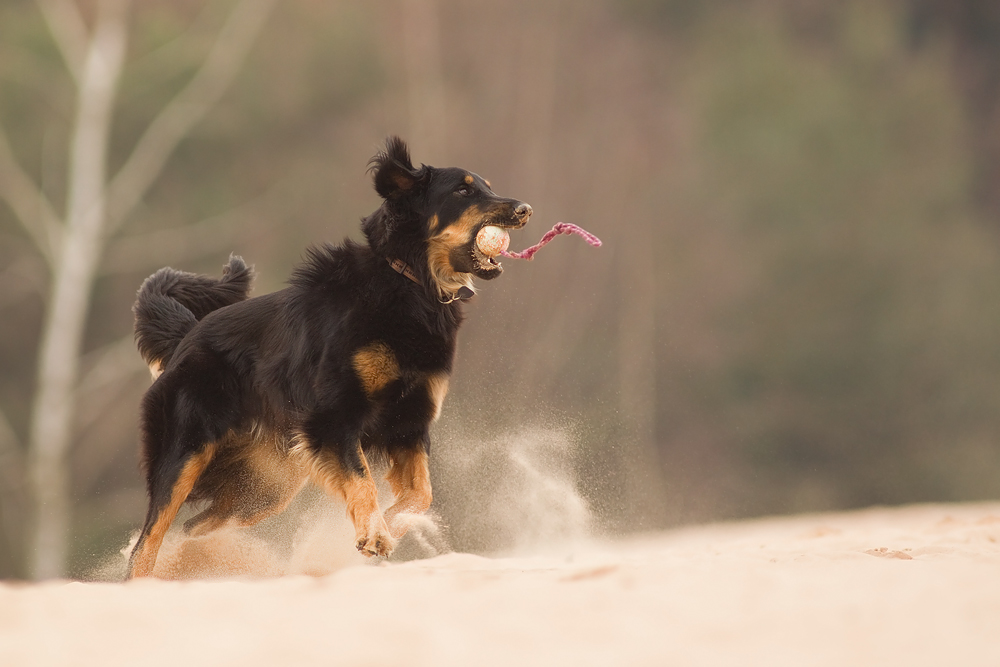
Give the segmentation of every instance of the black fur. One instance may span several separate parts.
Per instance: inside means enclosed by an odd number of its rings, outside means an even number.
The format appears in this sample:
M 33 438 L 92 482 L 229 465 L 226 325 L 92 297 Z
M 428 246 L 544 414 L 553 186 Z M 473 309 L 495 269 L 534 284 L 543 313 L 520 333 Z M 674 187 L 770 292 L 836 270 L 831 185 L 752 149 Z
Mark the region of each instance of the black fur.
M 253 272 L 240 257 L 233 255 L 225 267 L 221 280 L 164 267 L 145 280 L 139 291 L 133 310 L 135 317 L 135 337 L 139 352 L 148 365 L 165 367 L 180 340 L 208 313 L 248 298 L 253 278 Z
M 345 500 L 358 533 L 358 548 L 367 554 L 387 555 L 404 527 L 393 519 L 398 512 L 425 510 L 431 499 L 425 461 L 430 444 L 429 428 L 438 413 L 455 355 L 456 335 L 462 319 L 459 285 L 470 285 L 472 275 L 490 280 L 503 270 L 475 247 L 475 233 L 487 224 L 516 228 L 524 225 L 532 211 L 525 203 L 496 196 L 484 179 L 459 168 L 414 167 L 405 144 L 394 136 L 369 164 L 382 205 L 361 223 L 367 244 L 347 242 L 310 249 L 285 290 L 247 300 L 253 271 L 233 255 L 219 280 L 163 268 L 142 284 L 135 307 L 137 344 L 146 362 L 163 370 L 142 401 L 142 455 L 150 501 L 146 521 L 130 562 L 130 574 L 150 574 L 162 536 L 182 501 L 206 500 L 210 507 L 185 526 L 197 533 L 234 519 L 246 525 L 283 508 L 308 477 Z M 385 459 L 398 501 L 383 517 L 367 496 L 373 493 L 368 462 Z M 391 259 L 406 263 L 410 278 L 390 266 Z

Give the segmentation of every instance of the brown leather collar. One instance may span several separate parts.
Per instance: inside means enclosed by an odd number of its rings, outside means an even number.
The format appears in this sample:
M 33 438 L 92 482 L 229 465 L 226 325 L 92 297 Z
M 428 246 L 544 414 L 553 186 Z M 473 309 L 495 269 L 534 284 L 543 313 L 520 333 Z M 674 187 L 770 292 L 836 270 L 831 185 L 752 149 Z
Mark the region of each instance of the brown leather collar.
M 413 271 L 406 263 L 399 259 L 390 259 L 386 258 L 392 269 L 408 278 L 412 281 L 418 284 L 421 284 L 415 273 Z
M 415 273 L 406 263 L 399 259 L 386 259 L 392 269 L 419 285 L 421 284 Z M 457 300 L 466 300 L 470 298 L 474 295 L 473 291 L 466 287 L 462 287 L 449 299 L 440 299 L 440 302 L 446 305 Z

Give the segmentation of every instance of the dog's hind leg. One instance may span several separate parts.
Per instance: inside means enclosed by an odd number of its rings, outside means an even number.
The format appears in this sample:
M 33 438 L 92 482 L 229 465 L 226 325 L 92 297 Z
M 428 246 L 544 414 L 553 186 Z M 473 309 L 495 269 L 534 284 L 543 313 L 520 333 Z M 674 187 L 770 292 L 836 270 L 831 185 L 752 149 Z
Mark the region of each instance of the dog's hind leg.
M 206 483 L 204 477 L 198 488 L 204 483 L 213 504 L 184 523 L 184 532 L 191 537 L 199 537 L 230 523 L 237 526 L 249 527 L 284 511 L 308 481 L 308 471 L 298 458 L 293 458 L 281 444 L 273 439 L 264 442 L 246 443 L 233 447 L 232 442 L 222 446 L 205 476 L 212 479 Z
M 400 514 L 420 514 L 427 511 L 432 501 L 432 494 L 428 462 L 427 448 L 421 443 L 414 447 L 392 452 L 392 464 L 386 476 L 396 498 L 395 503 L 386 510 L 384 517 L 393 538 L 400 539 L 407 531 L 409 526 Z
M 150 488 L 150 503 L 143 529 L 130 557 L 126 579 L 148 576 L 155 566 L 157 555 L 165 535 L 182 505 L 188 497 L 199 477 L 211 461 L 217 446 L 213 443 L 205 446 L 198 452 L 184 456 L 176 465 L 165 467 L 167 474 L 153 477 Z
M 287 444 L 281 437 L 263 438 L 260 444 L 249 451 L 243 462 L 246 468 L 247 492 L 239 495 L 233 511 L 234 517 L 238 524 L 245 527 L 252 526 L 267 518 L 283 512 L 308 482 L 308 470 L 297 457 L 291 456 L 287 450 Z
M 232 514 L 234 502 L 230 493 L 220 498 L 216 498 L 210 506 L 185 522 L 183 526 L 184 533 L 191 537 L 199 537 L 219 528 L 226 523 Z

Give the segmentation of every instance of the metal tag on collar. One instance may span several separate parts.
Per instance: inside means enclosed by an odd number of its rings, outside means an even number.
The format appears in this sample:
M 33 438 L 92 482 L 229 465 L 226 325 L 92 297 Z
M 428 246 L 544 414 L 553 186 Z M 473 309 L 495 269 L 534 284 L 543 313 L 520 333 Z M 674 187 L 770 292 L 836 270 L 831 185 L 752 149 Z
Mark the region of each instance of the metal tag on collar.
M 440 302 L 446 305 L 459 300 L 467 300 L 476 295 L 474 291 L 467 287 L 463 286 L 449 299 L 441 299 Z

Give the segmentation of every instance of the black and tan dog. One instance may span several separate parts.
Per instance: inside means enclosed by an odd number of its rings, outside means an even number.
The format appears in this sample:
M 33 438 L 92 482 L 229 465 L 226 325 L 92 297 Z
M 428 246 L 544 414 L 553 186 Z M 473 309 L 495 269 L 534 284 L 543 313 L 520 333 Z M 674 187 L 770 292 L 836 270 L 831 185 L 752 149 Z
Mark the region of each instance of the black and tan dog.
M 371 162 L 375 188 L 384 201 L 361 225 L 368 244 L 345 243 L 313 248 L 282 291 L 247 299 L 252 273 L 239 257 L 232 257 L 220 280 L 163 268 L 145 281 L 135 305 L 137 343 L 156 380 L 143 398 L 141 416 L 142 452 L 149 497 L 147 517 L 129 562 L 129 578 L 150 575 L 165 534 L 185 501 L 204 500 L 208 507 L 183 525 L 187 534 L 200 535 L 231 521 L 248 526 L 283 510 L 310 479 L 344 501 L 356 531 L 356 547 L 366 555 L 387 556 L 408 527 L 400 514 L 426 512 L 432 500 L 428 466 L 429 428 L 438 415 L 447 390 L 462 313 L 461 301 L 473 295 L 473 278 L 493 279 L 503 271 L 499 264 L 476 248 L 476 234 L 484 225 L 518 228 L 527 223 L 532 207 L 517 200 L 498 197 L 482 177 L 460 168 L 413 167 L 405 144 L 394 136 Z M 382 516 L 369 462 L 384 461 L 395 502 Z

